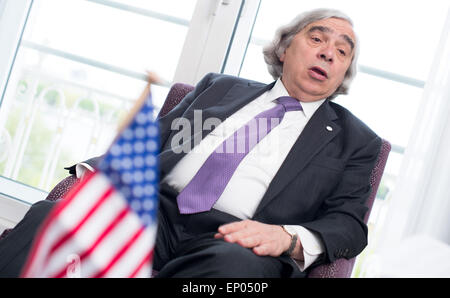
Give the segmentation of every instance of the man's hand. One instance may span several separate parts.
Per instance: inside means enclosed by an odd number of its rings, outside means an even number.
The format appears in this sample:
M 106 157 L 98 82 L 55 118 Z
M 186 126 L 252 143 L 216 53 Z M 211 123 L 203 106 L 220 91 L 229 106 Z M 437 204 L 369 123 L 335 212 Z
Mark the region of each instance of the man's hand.
M 260 256 L 265 256 L 267 255 L 277 257 L 279 256 L 289 248 L 291 239 L 289 235 L 283 230 L 281 226 L 266 224 L 250 220 L 246 220 L 242 221 L 227 224 L 219 227 L 218 232 L 214 237 L 218 239 L 223 237 L 226 242 L 237 243 L 242 246 L 248 248 L 252 248 L 254 253 Z

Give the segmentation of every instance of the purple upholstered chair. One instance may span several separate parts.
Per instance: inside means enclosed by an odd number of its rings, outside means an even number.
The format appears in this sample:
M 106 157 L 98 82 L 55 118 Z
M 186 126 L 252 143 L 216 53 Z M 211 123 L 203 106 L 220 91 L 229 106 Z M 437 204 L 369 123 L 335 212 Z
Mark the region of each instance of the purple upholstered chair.
M 308 277 L 313 278 L 346 278 L 350 277 L 355 262 L 355 258 L 348 260 L 344 258 L 340 258 L 330 264 L 322 265 L 316 267 L 311 270 Z M 366 204 L 368 208 L 368 211 L 365 217 L 365 222 L 367 223 L 376 195 L 385 167 L 391 147 L 390 143 L 386 140 L 382 140 L 382 146 L 376 163 L 371 175 L 370 180 L 372 191 L 370 196 Z M 194 86 L 179 83 L 175 83 L 171 88 L 160 112 L 159 116 L 164 116 L 182 100 L 185 95 L 194 89 Z

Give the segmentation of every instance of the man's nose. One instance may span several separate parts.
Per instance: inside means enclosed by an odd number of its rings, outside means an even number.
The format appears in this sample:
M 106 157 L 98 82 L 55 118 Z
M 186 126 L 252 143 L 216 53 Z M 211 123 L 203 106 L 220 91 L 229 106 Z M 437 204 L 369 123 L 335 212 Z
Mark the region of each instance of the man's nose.
M 319 58 L 322 59 L 327 62 L 333 62 L 333 60 L 334 58 L 332 49 L 329 47 L 324 47 L 320 50 L 319 54 Z

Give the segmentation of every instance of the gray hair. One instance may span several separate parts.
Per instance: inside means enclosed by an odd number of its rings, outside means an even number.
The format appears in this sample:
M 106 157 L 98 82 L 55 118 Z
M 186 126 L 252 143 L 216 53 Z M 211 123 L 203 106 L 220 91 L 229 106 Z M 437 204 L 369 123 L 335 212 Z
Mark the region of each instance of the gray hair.
M 280 61 L 280 57 L 290 45 L 295 35 L 311 23 L 324 19 L 331 18 L 336 18 L 346 20 L 353 26 L 352 20 L 346 15 L 338 10 L 330 9 L 317 9 L 302 13 L 295 18 L 290 24 L 278 28 L 273 41 L 263 48 L 264 59 L 267 65 L 269 73 L 271 74 L 274 79 L 281 77 L 283 70 L 283 62 Z M 333 94 L 327 98 L 331 100 L 340 94 L 348 94 L 349 87 L 351 82 L 356 75 L 357 71 L 357 60 L 359 53 L 359 43 L 357 38 L 355 45 L 354 55 L 351 63 L 345 75 L 342 83 Z

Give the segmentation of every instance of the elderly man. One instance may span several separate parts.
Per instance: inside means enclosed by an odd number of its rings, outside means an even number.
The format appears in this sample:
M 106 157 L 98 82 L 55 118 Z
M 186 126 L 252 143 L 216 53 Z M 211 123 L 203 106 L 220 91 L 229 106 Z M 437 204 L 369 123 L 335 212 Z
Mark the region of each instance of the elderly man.
M 265 60 L 276 81 L 268 85 L 226 75 L 208 73 L 174 110 L 159 119 L 161 131 L 159 224 L 153 268 L 160 273 L 156 277 L 304 277 L 311 266 L 332 261 L 340 257 L 350 258 L 359 254 L 367 243 L 367 228 L 363 221 L 367 209 L 364 204 L 370 193 L 369 177 L 381 145 L 381 139 L 347 110 L 331 101 L 337 95 L 346 93 L 355 74 L 358 43 L 349 18 L 339 11 L 322 9 L 301 14 L 288 25 L 279 29 L 273 42 L 264 49 Z M 180 144 L 179 131 L 182 122 L 194 124 L 197 111 L 202 111 L 202 119 L 217 119 L 214 129 L 190 132 L 189 139 L 197 139 L 192 150 L 185 150 L 185 142 Z M 256 123 L 266 123 L 265 130 L 252 145 L 248 145 L 249 124 L 256 119 Z M 243 141 L 236 136 L 244 130 L 244 149 L 238 152 L 224 152 L 219 150 L 224 144 Z M 41 218 L 51 207 L 40 207 Z M 81 163 L 70 171 L 83 168 Z M 95 166 L 96 159 L 86 162 Z M 277 121 L 264 122 L 260 119 L 269 119 Z

